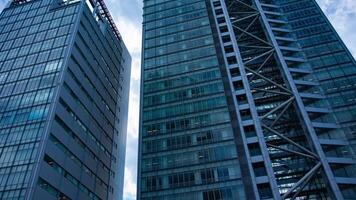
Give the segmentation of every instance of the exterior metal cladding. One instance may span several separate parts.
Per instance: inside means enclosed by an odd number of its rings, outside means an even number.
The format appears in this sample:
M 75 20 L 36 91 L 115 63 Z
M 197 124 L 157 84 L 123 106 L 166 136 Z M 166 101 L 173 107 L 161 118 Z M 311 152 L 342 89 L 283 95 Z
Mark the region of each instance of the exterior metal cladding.
M 128 99 L 131 65 L 131 58 L 108 13 L 104 3 L 75 0 L 26 0 L 20 1 L 14 0 L 0 13 L 0 199 L 65 199 L 122 199 L 125 156 Z
M 199 200 L 244 199 L 356 199 L 355 153 L 356 85 L 356 67 L 354 59 L 314 0 L 144 0 L 142 81 L 138 179 L 138 200 L 172 200 L 195 199 Z

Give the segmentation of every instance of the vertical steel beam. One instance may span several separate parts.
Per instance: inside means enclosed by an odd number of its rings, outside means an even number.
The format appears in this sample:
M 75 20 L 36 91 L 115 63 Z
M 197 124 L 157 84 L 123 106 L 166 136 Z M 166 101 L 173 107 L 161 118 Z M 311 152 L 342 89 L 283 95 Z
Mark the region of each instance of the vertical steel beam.
M 267 175 L 271 189 L 274 200 L 280 200 L 281 198 L 276 180 L 272 166 L 272 163 L 269 154 L 268 149 L 263 132 L 262 126 L 257 112 L 250 86 L 249 87 L 249 82 L 245 68 L 236 39 L 235 33 L 234 33 L 232 24 L 229 17 L 227 8 L 224 0 L 219 0 L 222 6 L 223 14 L 226 19 L 226 23 L 228 27 L 233 47 L 236 53 L 235 57 L 236 56 L 241 76 L 244 85 L 247 98 L 250 107 L 252 118 L 254 121 L 254 125 L 257 137 L 258 137 L 259 145 L 261 149 L 263 160 L 267 173 Z M 251 159 L 249 153 L 247 143 L 245 136 L 244 136 L 244 144 L 246 152 L 248 155 L 248 159 Z M 235 106 L 237 113 L 239 109 L 236 98 L 234 98 Z M 257 186 L 255 184 L 254 189 L 257 197 L 259 197 Z M 243 133 L 243 126 L 240 120 L 240 127 L 242 130 L 241 132 Z M 252 170 L 253 178 L 254 179 L 256 178 L 253 172 L 253 168 Z M 226 61 L 227 70 L 229 70 L 228 65 Z M 230 74 L 229 76 L 230 82 L 232 83 Z M 231 88 L 234 88 L 232 84 L 231 84 Z M 223 44 L 222 40 L 220 44 Z
M 337 199 L 343 199 L 343 197 L 332 172 L 329 163 L 328 163 L 324 152 L 318 140 L 317 135 L 310 119 L 306 111 L 304 104 L 295 84 L 295 83 L 289 70 L 286 62 L 277 42 L 277 41 L 261 5 L 260 0 L 252 0 L 254 3 L 261 16 L 261 22 L 265 29 L 267 35 L 275 49 L 277 58 L 282 69 L 282 74 L 286 82 L 286 86 L 291 90 L 295 98 L 296 109 L 303 124 L 304 128 L 307 133 L 312 147 L 320 159 L 321 164 L 325 174 L 326 183 L 329 185 L 332 195 Z
M 251 178 L 249 186 L 245 186 L 248 187 L 252 187 L 244 191 L 251 190 L 253 190 L 249 193 L 253 193 L 252 196 L 250 194 L 246 194 L 247 199 L 248 198 L 252 198 L 256 200 L 260 200 L 257 185 L 255 179 L 255 177 L 253 167 L 250 158 L 250 153 L 249 153 L 246 139 L 244 136 L 244 131 L 243 126 L 241 126 L 242 122 L 241 117 L 238 110 L 235 108 L 238 108 L 238 103 L 235 97 L 233 97 L 232 100 L 234 105 L 233 105 L 235 109 L 234 109 L 238 123 L 239 128 L 238 133 L 242 134 L 241 139 L 241 145 L 244 150 L 245 151 L 241 151 L 237 152 L 240 154 L 244 154 L 243 157 L 245 157 L 247 162 L 246 166 L 248 167 L 247 173 L 248 173 L 249 178 Z M 214 0 L 209 0 L 208 0 L 210 4 L 211 8 L 211 12 L 213 13 L 213 17 L 216 25 L 217 25 L 216 30 L 218 34 L 222 52 L 224 59 L 228 82 L 231 94 L 234 95 L 235 91 L 233 90 L 232 79 L 231 74 L 228 72 L 229 70 L 228 64 L 227 64 L 225 52 L 223 50 L 223 42 L 221 38 L 221 34 L 219 30 L 218 29 L 218 25 L 216 13 L 214 11 L 214 6 L 213 4 Z M 224 11 L 224 15 L 226 19 L 228 19 L 227 12 Z M 225 1 L 221 0 L 215 0 L 216 1 L 220 1 L 221 5 L 223 5 Z M 248 177 L 243 177 L 244 180 Z M 238 137 L 237 139 L 234 140 L 238 140 Z

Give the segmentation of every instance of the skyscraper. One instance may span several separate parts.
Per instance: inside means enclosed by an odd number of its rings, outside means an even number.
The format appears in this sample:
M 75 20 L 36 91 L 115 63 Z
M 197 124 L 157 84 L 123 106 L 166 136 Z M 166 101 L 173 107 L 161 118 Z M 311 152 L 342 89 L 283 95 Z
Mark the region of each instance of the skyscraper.
M 127 113 L 131 58 L 123 42 L 103 1 L 57 0 L 12 0 L 0 14 L 0 199 L 94 199 L 121 199 L 125 152 Z
M 138 178 L 138 200 L 159 200 L 276 199 L 356 199 L 355 154 L 351 147 L 354 142 L 356 98 L 356 67 L 354 59 L 314 0 L 144 0 L 142 80 Z

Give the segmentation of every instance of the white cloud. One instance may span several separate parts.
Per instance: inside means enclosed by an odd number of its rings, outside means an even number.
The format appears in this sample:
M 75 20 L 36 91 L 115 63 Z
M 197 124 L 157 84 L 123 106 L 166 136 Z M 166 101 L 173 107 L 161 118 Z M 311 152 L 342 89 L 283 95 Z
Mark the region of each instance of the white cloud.
M 141 43 L 142 33 L 141 29 L 142 17 L 142 0 L 107 0 L 107 5 L 110 10 L 115 22 L 132 57 L 131 80 L 129 105 L 128 128 L 127 137 L 125 170 L 124 193 L 124 200 L 132 200 L 136 199 L 137 164 L 138 146 L 138 132 L 140 97 L 141 54 Z
M 128 200 L 132 200 L 136 199 L 136 182 L 131 181 L 135 179 L 136 179 L 136 175 L 133 175 L 137 172 L 132 170 L 135 170 L 127 167 L 125 167 L 125 189 L 124 194 L 125 192 L 124 199 Z
M 0 13 L 6 4 L 8 2 L 6 1 L 8 0 L 0 0 Z
M 130 52 L 134 53 L 142 51 L 141 50 L 141 24 L 135 24 L 133 21 L 123 20 L 125 18 L 120 18 L 120 16 L 116 18 L 115 17 L 116 24 L 123 38 L 126 45 L 130 51 Z
M 113 5 L 110 10 L 111 10 L 116 24 L 130 53 L 132 57 L 132 79 L 139 81 L 140 79 L 141 52 L 141 42 L 142 36 L 141 25 L 141 21 L 136 21 L 134 17 L 128 17 L 119 12 L 123 9 L 117 8 L 125 2 L 117 3 L 117 1 L 112 0 L 108 1 L 108 5 Z M 138 9 L 140 10 L 141 8 L 131 8 L 134 14 L 131 15 L 138 15 L 141 19 L 140 11 L 135 11 Z M 130 2 L 126 2 L 127 4 Z M 139 91 L 134 91 L 137 92 Z
M 346 45 L 352 53 L 355 58 L 356 56 L 356 37 L 353 36 L 356 30 L 356 0 L 317 0 L 317 1 L 324 12 Z

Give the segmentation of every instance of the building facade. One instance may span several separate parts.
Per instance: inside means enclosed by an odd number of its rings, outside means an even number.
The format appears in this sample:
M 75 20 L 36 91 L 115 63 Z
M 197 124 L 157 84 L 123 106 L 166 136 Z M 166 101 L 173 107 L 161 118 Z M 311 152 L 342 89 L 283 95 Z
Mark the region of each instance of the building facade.
M 103 1 L 57 0 L 12 0 L 0 14 L 0 199 L 94 199 L 122 199 L 122 194 L 125 153 L 128 96 L 131 66 L 131 58 L 121 38 Z
M 314 0 L 144 0 L 144 7 L 140 128 L 139 147 L 138 186 L 137 198 L 144 200 L 176 200 L 195 199 L 200 200 L 237 199 L 356 199 L 356 184 L 354 144 L 355 118 L 355 83 L 356 67 L 354 59 Z

